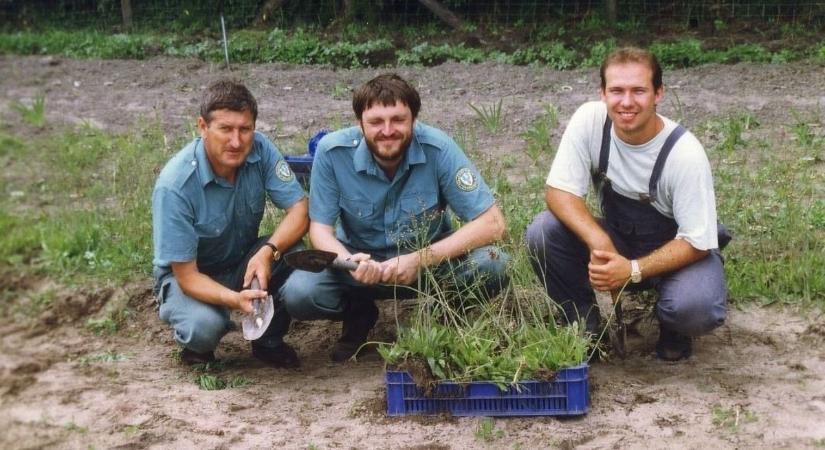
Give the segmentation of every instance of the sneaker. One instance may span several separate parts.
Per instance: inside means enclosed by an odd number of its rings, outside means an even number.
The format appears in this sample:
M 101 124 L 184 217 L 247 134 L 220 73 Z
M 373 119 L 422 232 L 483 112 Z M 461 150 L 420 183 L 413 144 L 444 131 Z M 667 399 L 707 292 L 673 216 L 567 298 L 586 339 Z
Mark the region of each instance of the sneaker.
M 300 366 L 300 361 L 296 352 L 289 344 L 283 342 L 275 347 L 268 347 L 252 344 L 252 355 L 256 358 L 264 362 L 273 367 L 280 368 L 296 368 Z
M 656 345 L 656 354 L 658 358 L 667 361 L 677 361 L 689 358 L 692 354 L 692 338 L 667 329 L 660 326 L 660 334 L 659 339 Z
M 331 353 L 331 359 L 335 362 L 342 362 L 347 360 L 354 356 L 365 342 L 370 331 L 376 323 L 379 312 L 373 300 L 364 302 L 351 303 L 347 311 L 343 320 L 341 336 L 339 340 L 334 346 Z
M 184 347 L 180 354 L 180 360 L 184 363 L 188 365 L 203 364 L 211 363 L 215 361 L 214 351 L 200 353 Z

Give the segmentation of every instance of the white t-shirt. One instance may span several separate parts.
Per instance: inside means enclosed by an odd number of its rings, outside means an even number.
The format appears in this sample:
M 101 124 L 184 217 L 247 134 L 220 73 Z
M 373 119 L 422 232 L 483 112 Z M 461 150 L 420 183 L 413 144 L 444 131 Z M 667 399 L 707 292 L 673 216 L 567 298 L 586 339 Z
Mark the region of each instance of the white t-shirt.
M 660 213 L 675 220 L 678 225 L 676 238 L 685 240 L 698 250 L 706 250 L 718 247 L 715 197 L 710 165 L 702 145 L 691 132 L 686 132 L 676 143 L 667 159 L 658 183 L 657 200 L 651 204 Z M 604 123 L 607 116 L 606 105 L 599 100 L 583 104 L 573 115 L 563 135 L 546 182 L 550 186 L 583 197 L 587 194 L 594 173 L 598 170 L 599 157 Z M 641 194 L 649 194 L 649 183 L 655 162 L 662 146 L 677 124 L 669 119 L 659 115 L 666 125 L 654 138 L 642 145 L 630 145 L 620 140 L 611 127 L 611 144 L 607 175 L 616 193 L 638 201 Z

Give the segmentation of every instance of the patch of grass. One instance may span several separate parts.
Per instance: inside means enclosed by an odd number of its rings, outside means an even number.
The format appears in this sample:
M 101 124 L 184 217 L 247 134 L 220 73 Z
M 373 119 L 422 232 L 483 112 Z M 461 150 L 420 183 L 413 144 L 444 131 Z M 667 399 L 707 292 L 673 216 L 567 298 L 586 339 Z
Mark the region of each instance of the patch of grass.
M 230 378 L 232 379 L 227 380 L 218 376 L 205 373 L 196 375 L 195 382 L 201 390 L 218 390 L 238 388 L 251 384 L 251 381 L 243 377 L 237 376 Z
M 29 107 L 18 101 L 11 102 L 10 107 L 20 115 L 25 122 L 37 128 L 41 128 L 46 124 L 45 111 L 45 96 L 42 93 L 33 99 Z
M 64 429 L 69 432 L 76 433 L 80 433 L 78 434 L 84 435 L 89 432 L 87 427 L 80 426 L 73 422 L 69 422 L 64 425 Z
M 484 61 L 488 59 L 484 51 L 480 49 L 463 47 L 463 44 L 456 45 L 444 44 L 435 45 L 428 42 L 424 42 L 410 48 L 409 50 L 402 49 L 397 51 L 397 65 L 414 65 L 433 66 L 450 61 L 470 63 L 476 63 Z
M 127 361 L 129 358 L 126 354 L 122 354 L 112 350 L 107 350 L 107 351 L 85 355 L 77 360 L 78 363 L 82 365 L 87 365 L 91 363 L 97 362 L 108 363 Z
M 127 437 L 132 437 L 136 435 L 140 432 L 140 426 L 138 425 L 128 425 L 124 427 L 123 428 L 123 432 L 126 436 Z
M 547 104 L 543 106 L 544 112 L 532 122 L 526 132 L 521 135 L 527 142 L 526 152 L 532 164 L 532 167 L 539 167 L 539 161 L 546 157 L 551 158 L 554 151 L 552 140 L 552 134 L 558 125 L 558 110 L 551 104 Z
M 478 107 L 471 103 L 469 105 L 471 109 L 475 112 L 480 123 L 492 134 L 497 133 L 502 125 L 504 117 L 502 111 L 503 99 L 500 99 L 499 101 L 491 105 L 482 105 Z
M 755 413 L 746 409 L 740 405 L 735 405 L 729 408 L 718 405 L 713 407 L 712 412 L 712 422 L 716 427 L 728 429 L 730 431 L 738 431 L 739 427 L 744 424 L 756 422 L 758 419 Z
M 85 325 L 87 329 L 97 335 L 112 335 L 117 333 L 122 326 L 128 319 L 132 312 L 127 309 L 123 309 L 116 311 L 109 311 L 102 317 L 88 319 Z
M 504 430 L 497 428 L 493 419 L 489 418 L 484 418 L 479 423 L 476 429 L 475 434 L 476 439 L 483 442 L 488 443 L 501 439 L 505 436 Z

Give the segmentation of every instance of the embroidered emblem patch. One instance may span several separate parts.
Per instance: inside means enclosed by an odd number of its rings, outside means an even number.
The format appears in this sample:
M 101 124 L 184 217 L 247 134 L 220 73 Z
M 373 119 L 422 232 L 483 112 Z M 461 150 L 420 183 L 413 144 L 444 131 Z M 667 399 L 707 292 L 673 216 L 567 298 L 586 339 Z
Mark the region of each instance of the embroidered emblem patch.
M 478 180 L 476 176 L 471 169 L 465 167 L 458 170 L 455 177 L 456 184 L 458 188 L 464 191 L 470 191 L 475 190 L 478 186 Z
M 282 159 L 277 162 L 275 168 L 275 172 L 277 177 L 281 180 L 287 182 L 295 178 L 294 174 L 286 161 Z

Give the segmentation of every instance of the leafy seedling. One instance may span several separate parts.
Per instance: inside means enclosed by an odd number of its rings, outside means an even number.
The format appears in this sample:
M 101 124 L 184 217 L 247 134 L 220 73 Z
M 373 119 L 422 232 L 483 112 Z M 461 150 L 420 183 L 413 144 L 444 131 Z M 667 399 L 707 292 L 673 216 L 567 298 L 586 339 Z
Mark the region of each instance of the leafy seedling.
M 498 132 L 503 123 L 503 117 L 502 110 L 503 100 L 498 100 L 500 101 L 488 106 L 482 104 L 479 108 L 471 103 L 469 105 L 471 109 L 475 112 L 479 120 L 482 124 L 489 132 L 494 134 Z

